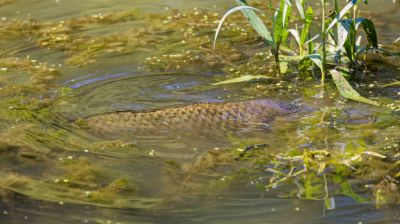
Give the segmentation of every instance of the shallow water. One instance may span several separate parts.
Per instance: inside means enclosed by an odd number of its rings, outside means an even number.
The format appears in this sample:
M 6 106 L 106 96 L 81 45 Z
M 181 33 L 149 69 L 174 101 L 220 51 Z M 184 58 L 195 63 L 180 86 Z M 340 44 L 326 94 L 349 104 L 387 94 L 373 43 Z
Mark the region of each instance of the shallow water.
M 1 35 L 0 72 L 0 223 L 400 223 L 399 206 L 395 203 L 380 203 L 372 199 L 363 201 L 359 198 L 374 198 L 368 186 L 378 181 L 393 181 L 378 169 L 359 178 L 326 183 L 331 200 L 336 202 L 333 210 L 325 210 L 323 189 L 316 189 L 308 195 L 300 193 L 300 180 L 265 189 L 272 175 L 267 169 L 279 167 L 269 163 L 271 155 L 283 155 L 290 150 L 329 150 L 333 153 L 348 154 L 372 151 L 380 154 L 364 158 L 370 163 L 398 172 L 399 137 L 399 85 L 381 87 L 400 80 L 398 58 L 377 59 L 372 65 L 369 72 L 357 88 L 362 94 L 382 102 L 383 107 L 374 107 L 341 99 L 329 83 L 325 99 L 319 97 L 319 89 L 298 80 L 286 80 L 280 83 L 254 82 L 223 86 L 210 85 L 246 69 L 253 71 L 259 68 L 234 66 L 250 59 L 259 64 L 260 59 L 249 57 L 263 46 L 257 38 L 243 34 L 252 30 L 227 30 L 228 35 L 222 37 L 220 48 L 216 57 L 209 47 L 216 19 L 233 4 L 229 1 L 150 1 L 102 0 L 90 1 L 40 0 L 6 0 L 0 2 Z M 197 103 L 248 100 L 254 98 L 267 98 L 317 109 L 273 120 L 268 130 L 241 136 L 234 132 L 214 137 L 169 138 L 157 135 L 108 140 L 86 132 L 84 118 L 99 114 L 129 110 L 142 111 Z M 393 42 L 399 35 L 400 10 L 398 3 L 371 1 L 368 11 L 372 11 L 380 33 L 381 44 L 399 50 Z M 173 19 L 177 8 L 190 17 Z M 381 153 L 388 156 L 385 160 L 377 158 Z M 345 183 L 351 183 L 353 189 L 346 187 Z M 201 21 L 202 27 L 192 25 Z M 208 21 L 204 20 L 203 13 L 207 14 Z M 320 182 L 310 184 L 320 186 Z

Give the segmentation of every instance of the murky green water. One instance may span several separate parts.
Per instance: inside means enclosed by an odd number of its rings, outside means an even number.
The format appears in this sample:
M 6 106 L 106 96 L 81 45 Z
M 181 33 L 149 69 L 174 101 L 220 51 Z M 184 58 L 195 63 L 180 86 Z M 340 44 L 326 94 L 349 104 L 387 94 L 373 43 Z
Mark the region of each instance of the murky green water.
M 314 86 L 318 83 L 289 77 L 280 82 L 266 81 L 214 87 L 212 83 L 243 74 L 267 74 L 272 67 L 272 61 L 264 52 L 264 46 L 243 20 L 229 21 L 216 50 L 210 49 L 213 33 L 221 14 L 234 3 L 227 1 L 153 1 L 101 0 L 92 1 L 40 0 L 5 0 L 0 2 L 0 223 L 400 223 L 399 202 L 400 90 L 398 84 L 389 85 L 400 80 L 400 65 L 396 57 L 377 56 L 372 59 L 367 73 L 358 75 L 357 91 L 382 103 L 381 108 L 343 100 L 329 83 L 324 98 L 319 97 L 320 89 Z M 275 119 L 266 131 L 250 131 L 243 135 L 231 132 L 191 137 L 179 136 L 172 138 L 158 135 L 138 136 L 109 140 L 94 136 L 86 131 L 84 119 L 93 115 L 126 110 L 144 111 L 196 103 L 247 100 L 252 98 L 267 98 L 317 109 Z M 366 16 L 372 16 L 377 23 L 381 44 L 390 49 L 398 52 L 400 47 L 392 42 L 400 36 L 400 7 L 390 1 L 370 1 Z M 327 200 L 336 203 L 329 209 L 324 205 Z M 301 172 L 291 176 L 285 182 L 285 175 Z M 302 176 L 303 169 L 309 170 Z

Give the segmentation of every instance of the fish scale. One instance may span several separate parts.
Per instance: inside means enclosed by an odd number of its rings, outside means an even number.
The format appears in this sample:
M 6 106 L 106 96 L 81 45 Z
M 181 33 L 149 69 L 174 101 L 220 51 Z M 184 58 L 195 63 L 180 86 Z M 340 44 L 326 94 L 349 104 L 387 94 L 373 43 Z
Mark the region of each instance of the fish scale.
M 117 112 L 93 116 L 86 120 L 88 129 L 93 134 L 105 138 L 118 138 L 138 136 L 179 134 L 177 135 L 214 134 L 222 134 L 229 130 L 234 131 L 266 123 L 278 115 L 282 115 L 295 112 L 297 108 L 293 105 L 266 99 L 223 103 L 203 103 L 162 109 L 151 111 L 144 111 L 140 112 L 134 111 L 127 111 Z

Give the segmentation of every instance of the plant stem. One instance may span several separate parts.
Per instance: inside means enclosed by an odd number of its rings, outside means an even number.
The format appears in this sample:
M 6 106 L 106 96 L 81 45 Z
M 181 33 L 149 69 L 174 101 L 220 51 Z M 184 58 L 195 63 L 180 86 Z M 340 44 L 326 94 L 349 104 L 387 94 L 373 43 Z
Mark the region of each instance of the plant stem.
M 279 55 L 279 43 L 277 43 L 277 44 L 272 50 L 272 52 L 274 56 L 275 60 L 276 74 L 279 79 L 281 76 L 280 62 Z
M 339 7 L 338 0 L 335 0 L 334 4 L 335 8 L 335 16 L 338 16 L 339 12 Z M 341 62 L 341 54 L 340 49 L 337 53 L 338 61 L 339 65 Z M 338 22 L 337 24 L 337 28 L 338 30 L 340 25 Z
M 358 62 L 356 54 L 357 54 L 356 45 L 356 35 L 354 36 L 354 40 L 353 45 L 354 43 L 353 50 L 354 48 L 353 52 L 354 64 L 353 63 L 354 68 L 357 66 Z M 355 27 L 356 23 L 357 15 L 358 8 L 356 3 L 353 8 L 353 21 Z
M 322 6 L 322 25 L 321 23 L 322 28 L 321 32 L 322 40 L 322 73 L 321 84 L 324 85 L 325 77 L 326 56 L 326 36 L 325 19 L 326 15 L 325 10 L 326 0 L 321 0 Z

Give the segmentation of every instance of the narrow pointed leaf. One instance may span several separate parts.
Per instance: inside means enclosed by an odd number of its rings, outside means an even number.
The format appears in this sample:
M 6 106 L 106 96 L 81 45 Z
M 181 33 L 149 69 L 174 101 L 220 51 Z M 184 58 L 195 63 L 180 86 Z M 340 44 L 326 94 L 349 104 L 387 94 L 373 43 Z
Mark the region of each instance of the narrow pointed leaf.
M 283 11 L 283 15 L 282 20 L 283 18 L 282 22 L 283 20 L 282 24 L 282 28 L 286 27 L 285 26 L 286 21 L 288 13 L 289 7 L 291 7 L 291 4 L 289 0 L 285 0 Z
M 243 82 L 259 79 L 272 79 L 274 78 L 262 75 L 245 75 L 240 77 L 227 80 L 216 83 L 211 84 L 214 85 L 218 85 L 227 84 Z
M 286 4 L 285 0 L 281 0 L 280 3 L 279 10 L 277 10 L 275 14 L 274 33 L 274 43 L 277 45 L 283 42 L 283 41 L 288 34 L 288 33 L 287 29 L 290 17 L 291 11 L 291 6 L 287 4 Z
M 299 46 L 301 45 L 299 33 L 296 29 L 289 29 L 288 32 L 294 37 L 296 41 Z
M 336 208 L 335 201 L 334 197 L 328 197 L 330 198 L 326 198 L 325 201 L 325 206 L 327 210 L 334 210 Z
M 258 9 L 250 6 L 237 6 L 227 11 L 223 16 L 219 23 L 214 37 L 213 46 L 215 48 L 217 38 L 224 22 L 228 16 L 237 11 L 242 10 L 249 10 L 260 11 L 260 12 L 262 11 Z M 259 24 L 257 25 L 261 27 L 257 27 L 257 29 L 253 27 L 263 38 L 264 36 L 262 35 L 266 35 L 265 38 L 269 38 L 268 37 L 269 34 L 268 29 L 266 33 L 262 30 L 262 28 Z M 264 25 L 262 22 L 260 23 L 263 25 Z M 257 15 L 256 17 L 259 19 Z M 264 28 L 266 29 L 265 25 Z M 248 11 L 245 12 L 248 13 Z M 255 14 L 254 11 L 253 13 Z M 269 37 L 270 39 L 270 36 Z
M 323 66 L 322 59 L 321 55 L 317 54 L 311 54 L 307 56 L 306 57 L 310 58 L 313 63 L 318 66 L 322 73 L 323 69 Z
M 349 20 L 340 20 L 339 25 L 337 30 L 338 40 L 335 50 L 336 51 L 338 51 L 342 49 L 345 43 L 348 36 L 348 34 L 350 29 L 350 25 L 351 21 Z
M 304 21 L 305 17 L 304 10 L 302 4 L 302 0 L 295 0 L 296 6 L 298 10 L 301 17 L 301 19 L 303 19 Z
M 342 73 L 334 69 L 330 71 L 330 72 L 335 83 L 338 89 L 340 94 L 344 97 L 357 101 L 377 106 L 379 106 L 380 105 L 376 102 L 361 96 L 357 91 L 352 88 L 352 87 L 344 77 Z
M 327 34 L 331 28 L 348 12 L 357 2 L 357 0 L 351 0 L 340 12 L 338 16 L 333 20 L 325 31 Z
M 356 58 L 356 54 L 355 56 L 356 50 L 356 30 L 355 26 L 356 26 L 355 22 L 352 20 L 350 20 L 348 35 L 345 42 L 344 47 L 347 55 L 350 61 L 354 61 Z
M 338 36 L 338 42 L 336 46 L 335 51 L 338 51 L 342 49 L 347 39 L 351 28 L 351 23 L 354 21 L 350 19 L 342 19 L 344 20 L 339 20 L 339 25 L 337 30 Z M 359 25 L 363 23 L 366 19 L 364 18 L 357 18 L 355 21 L 355 31 L 358 29 Z
M 266 41 L 269 46 L 274 46 L 274 42 L 272 37 L 268 29 L 264 24 L 262 20 L 254 11 L 256 11 L 260 12 L 260 9 L 254 10 L 255 8 L 252 9 L 243 9 L 241 10 L 242 14 L 246 17 L 253 29 Z M 236 1 L 239 6 L 239 7 L 243 7 L 247 6 L 246 3 L 240 0 L 236 0 Z
M 371 20 L 367 19 L 363 19 L 361 23 L 366 34 L 369 44 L 374 48 L 378 48 L 378 40 L 376 30 L 374 24 Z
M 313 41 L 319 37 L 319 34 L 316 35 L 309 40 L 304 43 L 307 44 Z
M 306 41 L 309 35 L 310 28 L 312 24 L 313 16 L 313 11 L 311 7 L 308 7 L 307 10 L 305 18 L 304 27 L 302 28 L 301 39 L 301 44 L 305 44 Z

